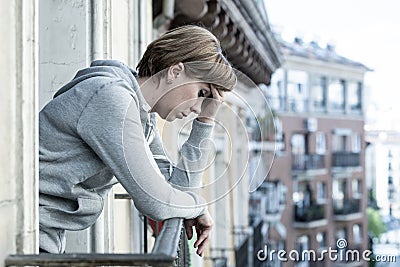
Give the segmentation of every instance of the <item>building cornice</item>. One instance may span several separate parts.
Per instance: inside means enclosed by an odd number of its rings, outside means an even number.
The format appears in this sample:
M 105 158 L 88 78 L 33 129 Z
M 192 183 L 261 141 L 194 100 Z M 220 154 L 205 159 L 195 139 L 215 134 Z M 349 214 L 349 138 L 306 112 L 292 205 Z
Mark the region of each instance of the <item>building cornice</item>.
M 233 65 L 233 67 L 244 73 L 256 84 L 264 83 L 268 85 L 272 74 L 283 63 L 283 58 L 280 52 L 279 47 L 269 27 L 268 22 L 260 13 L 255 2 L 251 1 L 242 2 L 231 0 L 188 0 L 184 1 L 175 1 L 175 8 L 174 17 L 171 22 L 170 28 L 176 27 L 181 25 L 194 24 L 202 25 L 214 33 L 221 42 L 221 45 L 228 59 Z

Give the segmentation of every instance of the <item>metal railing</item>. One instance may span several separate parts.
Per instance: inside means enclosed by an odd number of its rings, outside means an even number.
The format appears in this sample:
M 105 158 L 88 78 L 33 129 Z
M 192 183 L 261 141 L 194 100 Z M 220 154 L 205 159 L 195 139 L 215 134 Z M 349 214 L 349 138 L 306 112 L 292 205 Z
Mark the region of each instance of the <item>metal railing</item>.
M 294 208 L 295 216 L 295 221 L 298 222 L 309 222 L 324 219 L 325 217 L 325 206 L 321 204 L 314 204 L 310 206 L 303 206 L 295 205 L 295 210 Z
M 326 168 L 325 163 L 325 157 L 324 155 L 316 154 L 292 154 L 292 170 L 297 171 L 304 171 L 309 170 L 322 169 Z
M 346 152 L 342 151 L 344 152 L 333 152 L 332 155 L 332 166 L 335 167 L 355 167 L 360 166 L 360 153 Z
M 174 218 L 165 221 L 161 232 L 156 241 L 151 254 L 109 254 L 87 253 L 55 254 L 41 253 L 43 254 L 9 255 L 5 260 L 5 266 L 89 266 L 176 266 L 176 259 L 178 255 L 178 249 L 181 236 L 181 232 L 183 220 L 178 218 Z
M 360 199 L 348 199 L 346 200 L 342 200 L 342 205 L 338 205 L 337 200 L 335 204 L 335 200 L 334 202 L 334 214 L 337 215 L 346 215 L 354 213 L 357 213 L 361 211 L 361 205 Z
M 144 241 L 145 253 L 123 254 L 83 253 L 49 254 L 51 253 L 15 255 L 9 255 L 5 260 L 5 267 L 12 266 L 178 266 L 187 266 L 189 261 L 189 254 L 186 235 L 183 229 L 183 219 L 179 218 L 173 218 L 164 221 L 161 231 L 157 237 L 151 253 L 147 254 L 147 219 L 144 220 Z M 128 194 L 115 194 L 114 199 L 131 199 Z

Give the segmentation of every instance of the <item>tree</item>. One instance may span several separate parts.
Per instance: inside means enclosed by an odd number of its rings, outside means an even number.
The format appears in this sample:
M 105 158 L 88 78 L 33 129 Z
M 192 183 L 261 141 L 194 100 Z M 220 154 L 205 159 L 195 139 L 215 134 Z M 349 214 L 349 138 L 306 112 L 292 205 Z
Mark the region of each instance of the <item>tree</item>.
M 382 233 L 386 232 L 387 228 L 383 221 L 382 222 L 382 218 L 378 210 L 368 207 L 366 211 L 368 219 L 368 232 L 373 235 L 373 236 L 378 238 Z

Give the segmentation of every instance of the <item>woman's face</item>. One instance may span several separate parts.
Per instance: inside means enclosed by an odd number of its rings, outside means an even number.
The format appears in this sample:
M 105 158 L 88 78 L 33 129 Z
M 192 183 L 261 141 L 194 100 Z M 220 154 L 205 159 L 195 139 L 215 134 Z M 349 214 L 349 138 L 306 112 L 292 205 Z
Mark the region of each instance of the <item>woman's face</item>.
M 192 112 L 199 114 L 200 113 L 203 100 L 211 95 L 211 91 L 210 84 L 202 82 L 187 82 L 187 78 L 183 77 L 182 78 L 178 78 L 173 82 L 177 84 L 181 83 L 182 84 L 175 87 L 167 88 L 165 93 L 161 96 L 157 103 L 155 104 L 154 109 L 160 116 L 162 118 L 168 121 L 172 121 L 176 119 L 181 119 L 188 116 Z M 179 82 L 184 81 L 186 82 Z

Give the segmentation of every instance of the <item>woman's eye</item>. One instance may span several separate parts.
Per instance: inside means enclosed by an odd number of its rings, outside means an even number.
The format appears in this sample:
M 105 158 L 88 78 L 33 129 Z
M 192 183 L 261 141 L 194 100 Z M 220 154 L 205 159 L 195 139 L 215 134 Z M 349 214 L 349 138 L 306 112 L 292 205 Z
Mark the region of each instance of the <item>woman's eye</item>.
M 198 94 L 198 97 L 205 97 L 207 93 L 207 90 L 203 89 L 201 89 Z

